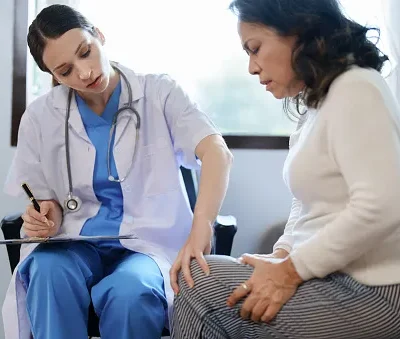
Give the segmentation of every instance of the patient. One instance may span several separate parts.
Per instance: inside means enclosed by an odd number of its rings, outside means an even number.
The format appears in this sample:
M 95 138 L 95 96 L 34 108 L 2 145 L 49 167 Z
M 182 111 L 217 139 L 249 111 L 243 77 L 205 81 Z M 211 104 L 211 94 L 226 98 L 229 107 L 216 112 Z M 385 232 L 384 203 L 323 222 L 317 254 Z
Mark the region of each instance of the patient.
M 400 338 L 400 207 L 400 133 L 399 108 L 380 72 L 387 59 L 367 37 L 369 29 L 345 17 L 336 0 L 234 0 L 230 7 L 238 16 L 238 30 L 244 51 L 249 55 L 249 72 L 259 77 L 261 85 L 276 98 L 294 102 L 300 117 L 297 131 L 290 137 L 290 149 L 284 168 L 284 179 L 294 197 L 292 208 L 284 233 L 274 246 L 274 253 L 265 256 L 245 255 L 238 260 L 228 257 L 211 256 L 207 258 L 211 274 L 205 275 L 195 260 L 190 267 L 195 287 L 190 289 L 182 274 L 179 279 L 179 293 L 175 299 L 173 338 L 286 338 L 295 339 L 348 338 L 379 339 Z

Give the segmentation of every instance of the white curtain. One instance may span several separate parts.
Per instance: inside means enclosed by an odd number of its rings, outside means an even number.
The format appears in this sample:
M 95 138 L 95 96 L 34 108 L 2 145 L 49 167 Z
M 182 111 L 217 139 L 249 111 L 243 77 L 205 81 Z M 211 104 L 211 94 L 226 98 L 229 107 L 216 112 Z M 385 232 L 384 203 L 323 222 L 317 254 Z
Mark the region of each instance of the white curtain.
M 400 102 L 400 70 L 399 66 L 400 56 L 400 0 L 380 0 L 381 2 L 380 24 L 381 28 L 381 35 L 383 43 L 385 47 L 385 51 L 388 55 L 390 59 L 390 73 L 387 80 L 397 100 Z

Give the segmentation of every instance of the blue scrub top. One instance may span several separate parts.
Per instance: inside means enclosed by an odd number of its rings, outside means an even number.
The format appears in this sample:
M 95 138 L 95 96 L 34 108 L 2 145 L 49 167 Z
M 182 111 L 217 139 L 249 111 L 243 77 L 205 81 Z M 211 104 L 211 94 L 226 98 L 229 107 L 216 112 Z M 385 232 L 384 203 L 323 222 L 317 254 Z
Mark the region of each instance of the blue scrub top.
M 84 225 L 81 231 L 80 235 L 118 235 L 123 216 L 123 196 L 120 183 L 114 182 L 108 180 L 107 160 L 107 155 L 109 136 L 113 118 L 118 109 L 121 90 L 121 81 L 120 81 L 111 96 L 101 116 L 92 111 L 81 97 L 77 94 L 75 94 L 77 105 L 87 134 L 96 150 L 95 163 L 93 177 L 93 189 L 101 205 L 97 215 L 87 220 Z M 114 145 L 115 131 L 111 141 L 110 164 L 111 162 L 111 173 L 114 177 L 118 178 L 116 167 L 112 150 Z M 119 241 L 107 241 L 98 245 L 102 245 L 122 247 Z

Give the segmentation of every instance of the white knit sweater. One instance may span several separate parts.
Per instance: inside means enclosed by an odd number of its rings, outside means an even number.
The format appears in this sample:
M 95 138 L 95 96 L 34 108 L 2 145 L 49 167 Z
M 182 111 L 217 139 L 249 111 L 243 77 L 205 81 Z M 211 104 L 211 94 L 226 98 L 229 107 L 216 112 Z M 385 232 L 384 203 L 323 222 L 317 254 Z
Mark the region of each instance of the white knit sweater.
M 341 271 L 350 275 L 360 282 L 369 285 L 383 285 L 400 283 L 400 110 L 385 81 L 379 73 L 373 70 L 354 67 L 336 79 L 331 86 L 327 96 L 320 108 L 307 114 L 301 127 L 291 136 L 289 153 L 284 168 L 284 178 L 294 197 L 291 213 L 283 236 L 279 239 L 274 248 L 283 248 L 288 251 L 300 276 L 305 280 L 317 277 L 323 277 L 335 271 Z

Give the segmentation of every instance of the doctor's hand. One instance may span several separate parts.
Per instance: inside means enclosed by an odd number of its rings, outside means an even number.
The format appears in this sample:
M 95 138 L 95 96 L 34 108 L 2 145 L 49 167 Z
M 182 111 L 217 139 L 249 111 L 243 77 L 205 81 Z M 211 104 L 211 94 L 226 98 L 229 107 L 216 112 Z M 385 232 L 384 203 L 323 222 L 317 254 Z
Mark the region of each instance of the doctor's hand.
M 247 254 L 242 256 L 242 263 L 255 267 L 252 276 L 235 289 L 229 297 L 227 301 L 227 305 L 232 307 L 245 297 L 240 313 L 241 317 L 245 319 L 250 319 L 256 322 L 259 321 L 268 322 L 272 320 L 295 293 L 302 280 L 295 268 L 290 257 L 278 263 L 270 263 L 267 258 L 262 258 Z
M 194 220 L 191 232 L 185 244 L 178 254 L 178 256 L 170 270 L 170 278 L 171 286 L 175 294 L 179 294 L 178 277 L 179 272 L 181 269 L 186 282 L 191 288 L 195 285 L 191 276 L 190 265 L 192 259 L 195 258 L 207 276 L 209 273 L 209 268 L 203 254 L 210 254 L 211 250 L 211 244 L 213 232 L 213 228 L 209 221 L 201 220 L 199 218 Z
M 29 237 L 38 237 L 43 238 L 55 236 L 58 232 L 61 225 L 62 219 L 62 210 L 59 204 L 54 200 L 45 200 L 39 202 L 40 206 L 40 213 L 35 210 L 32 204 L 28 205 L 25 212 L 22 216 L 23 222 L 24 220 L 23 227 L 24 233 Z

